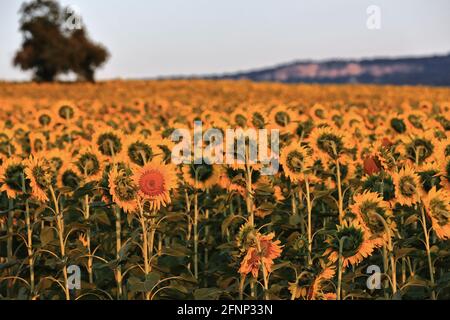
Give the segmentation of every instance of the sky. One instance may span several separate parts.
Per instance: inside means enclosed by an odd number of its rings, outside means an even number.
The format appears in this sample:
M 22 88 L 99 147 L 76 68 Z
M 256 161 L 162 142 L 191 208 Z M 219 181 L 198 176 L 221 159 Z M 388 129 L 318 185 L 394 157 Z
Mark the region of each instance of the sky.
M 144 78 L 162 76 L 223 73 L 261 68 L 303 59 L 321 60 L 333 58 L 348 58 L 414 56 L 433 54 L 445 54 L 450 52 L 450 0 L 225 0 L 62 0 L 61 4 L 74 6 L 79 10 L 91 38 L 105 45 L 111 53 L 110 61 L 96 74 L 99 79 L 122 78 Z M 20 0 L 0 0 L 0 79 L 21 80 L 28 79 L 31 75 L 13 67 L 11 63 L 15 52 L 20 46 L 22 37 L 18 30 Z M 380 29 L 371 30 L 366 26 L 369 15 L 366 11 L 370 5 L 376 5 L 380 10 Z

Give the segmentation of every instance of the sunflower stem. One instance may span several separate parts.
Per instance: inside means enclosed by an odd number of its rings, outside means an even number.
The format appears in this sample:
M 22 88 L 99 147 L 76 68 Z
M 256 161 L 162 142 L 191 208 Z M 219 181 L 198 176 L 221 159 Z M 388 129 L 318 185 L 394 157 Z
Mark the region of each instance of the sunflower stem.
M 307 227 L 308 231 L 307 230 L 308 242 L 308 264 L 312 266 L 312 205 L 311 198 L 309 181 L 307 176 L 305 177 L 306 193 L 307 209 L 308 219 L 308 223 Z
M 423 205 L 420 205 L 421 208 L 422 224 L 425 240 L 425 244 L 426 250 L 429 269 L 430 279 L 431 284 L 432 288 L 431 297 L 432 300 L 436 300 L 436 294 L 434 288 L 435 284 L 434 273 L 434 269 L 432 260 L 431 255 L 430 246 L 429 235 L 427 226 L 426 222 L 426 218 L 424 210 Z
M 341 181 L 340 166 L 340 164 L 339 159 L 336 159 L 336 170 L 338 193 L 338 201 L 339 221 L 341 225 L 343 222 L 344 215 L 343 204 L 343 198 Z
M 121 219 L 120 208 L 116 205 L 115 204 L 114 208 L 116 219 L 115 225 L 116 229 L 116 253 L 117 267 L 115 271 L 116 275 L 117 291 L 117 299 L 120 300 L 122 299 L 122 271 L 120 263 L 120 251 L 122 247 L 121 238 Z
M 50 184 L 49 188 L 54 204 L 56 216 L 56 223 L 58 234 L 60 248 L 61 254 L 61 259 L 63 263 L 63 274 L 64 280 L 65 296 L 66 300 L 70 300 L 70 293 L 68 283 L 68 277 L 66 261 L 65 247 L 64 236 L 64 222 L 63 217 L 60 211 L 59 204 L 53 188 Z

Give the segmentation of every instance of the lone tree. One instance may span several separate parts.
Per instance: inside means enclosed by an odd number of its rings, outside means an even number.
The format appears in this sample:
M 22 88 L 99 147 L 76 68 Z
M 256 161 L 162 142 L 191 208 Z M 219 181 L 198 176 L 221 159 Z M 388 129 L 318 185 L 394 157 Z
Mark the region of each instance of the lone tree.
M 23 35 L 23 41 L 21 49 L 16 53 L 13 64 L 24 70 L 32 70 L 34 80 L 45 82 L 54 81 L 58 75 L 72 72 L 77 75 L 78 80 L 94 81 L 95 70 L 106 62 L 109 55 L 107 50 L 101 45 L 93 42 L 88 38 L 86 30 L 79 17 L 72 9 L 61 7 L 57 1 L 51 0 L 34 0 L 23 4 L 20 10 L 21 17 L 20 22 L 20 30 Z

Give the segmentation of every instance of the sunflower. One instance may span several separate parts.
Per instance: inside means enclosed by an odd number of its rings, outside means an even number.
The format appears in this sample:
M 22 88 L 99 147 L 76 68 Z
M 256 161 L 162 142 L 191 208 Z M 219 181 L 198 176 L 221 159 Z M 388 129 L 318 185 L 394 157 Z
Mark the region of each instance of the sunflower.
M 110 127 L 106 126 L 103 126 L 97 130 L 94 134 L 92 138 L 92 142 L 95 147 L 103 156 L 108 157 L 114 157 L 118 155 L 122 152 L 123 148 L 124 141 L 124 137 L 123 133 Z
M 437 142 L 432 131 L 428 131 L 423 133 L 423 132 L 418 133 L 412 136 L 407 136 L 402 139 L 403 143 L 402 147 L 402 151 L 405 157 L 411 162 L 420 165 L 434 156 L 437 148 Z
M 350 149 L 354 147 L 351 142 L 350 138 L 344 132 L 327 127 L 323 127 L 319 128 L 315 128 L 311 133 L 308 139 L 310 147 L 312 148 L 315 153 L 323 159 L 331 158 L 334 159 L 338 159 L 346 152 Z
M 124 139 L 123 150 L 127 158 L 133 163 L 137 165 L 142 166 L 147 162 L 151 162 L 156 155 L 161 152 L 158 148 L 153 141 L 136 134 L 128 136 Z
M 135 212 L 138 206 L 137 201 L 137 187 L 131 175 L 127 174 L 124 170 L 119 170 L 114 166 L 109 175 L 109 191 L 111 195 L 114 202 L 127 213 Z
M 343 242 L 342 252 L 343 266 L 345 268 L 350 265 L 356 265 L 363 261 L 367 257 L 372 255 L 375 247 L 374 243 L 370 239 L 370 234 L 362 227 L 360 223 L 355 220 L 353 221 L 344 221 L 342 225 L 338 225 L 335 236 L 331 237 L 326 240 L 330 247 L 326 249 L 323 255 L 328 257 L 329 260 L 334 263 L 339 259 L 340 241 Z
M 395 194 L 396 198 L 395 201 L 401 205 L 410 206 L 418 202 L 418 194 L 420 186 L 420 177 L 416 173 L 412 167 L 406 166 L 398 172 L 393 174 L 392 176 L 395 186 Z
M 366 191 L 353 197 L 354 204 L 350 205 L 350 209 L 355 216 L 357 220 L 364 229 L 372 235 L 371 239 L 376 246 L 381 246 L 386 242 L 389 235 L 386 230 L 384 224 L 377 215 L 382 217 L 391 230 L 395 230 L 395 222 L 392 221 L 392 213 L 387 202 L 385 202 L 379 193 Z
M 77 169 L 74 165 L 70 163 L 66 163 L 58 170 L 57 183 L 57 185 L 61 188 L 66 188 L 73 191 L 77 189 L 78 189 L 81 184 L 82 178 L 80 175 L 79 171 Z
M 295 114 L 284 105 L 278 105 L 271 110 L 268 117 L 269 117 L 270 128 L 276 129 L 280 129 L 282 133 L 289 133 L 293 132 L 296 128 L 296 123 L 294 122 Z
M 87 182 L 96 181 L 100 179 L 102 175 L 103 165 L 104 159 L 100 153 L 94 149 L 90 147 L 86 147 L 81 149 L 75 159 L 74 163 L 79 173 Z
M 363 190 L 367 190 L 378 193 L 382 196 L 384 201 L 391 203 L 395 202 L 395 187 L 394 182 L 391 176 L 385 172 L 381 171 L 380 173 L 371 175 L 363 177 L 362 181 L 363 185 L 362 186 Z
M 221 169 L 219 165 L 207 164 L 204 159 L 198 164 L 195 163 L 201 161 L 195 161 L 191 164 L 183 166 L 183 178 L 186 183 L 192 187 L 195 188 L 204 190 L 210 188 L 216 184 L 218 184 L 221 176 Z
M 0 191 L 6 192 L 8 198 L 15 199 L 19 195 L 23 194 L 24 188 L 25 186 L 25 191 L 29 191 L 29 181 L 26 177 L 25 172 L 25 163 L 16 157 L 11 157 L 6 159 L 0 167 L 0 182 L 2 183 Z
M 55 117 L 54 113 L 49 110 L 43 109 L 44 110 L 39 110 L 35 115 L 35 124 L 37 128 L 48 129 L 50 129 L 52 125 L 53 125 L 55 121 Z
M 285 174 L 292 182 L 299 181 L 303 181 L 305 172 L 309 170 L 312 165 L 312 159 L 309 151 L 306 147 L 298 146 L 294 143 L 289 146 L 283 149 L 281 153 L 280 159 L 280 163 L 282 166 Z
M 309 113 L 310 117 L 315 121 L 313 122 L 321 122 L 327 118 L 327 108 L 321 104 L 317 103 L 310 108 Z
M 447 138 L 442 140 L 437 143 L 437 157 L 438 159 L 442 159 L 448 157 L 450 157 L 450 137 Z
M 424 202 L 427 213 L 430 218 L 432 222 L 432 227 L 436 234 L 439 238 L 444 240 L 450 238 L 450 193 L 448 189 L 437 190 L 436 187 L 433 187 L 425 198 Z
M 150 210 L 159 210 L 162 206 L 164 207 L 171 202 L 170 193 L 171 190 L 176 187 L 177 181 L 176 170 L 175 166 L 168 164 L 163 164 L 155 160 L 146 164 L 142 167 L 133 167 L 133 179 L 138 188 L 138 196 L 144 201 L 148 202 L 150 206 Z
M 441 183 L 444 188 L 450 189 L 450 157 L 447 157 L 442 161 L 441 166 Z
M 53 110 L 59 121 L 68 122 L 74 121 L 77 117 L 79 112 L 78 109 L 73 102 L 66 100 L 56 102 L 53 106 Z
M 239 271 L 242 275 L 246 275 L 251 273 L 254 278 L 258 277 L 260 267 L 263 263 L 267 274 L 272 271 L 273 260 L 280 257 L 282 251 L 282 247 L 279 240 L 273 241 L 275 234 L 271 233 L 268 235 L 261 235 L 258 232 L 254 238 L 254 243 L 247 250 L 246 254 L 243 259 L 240 266 Z
M 47 202 L 49 199 L 47 195 L 48 189 L 52 186 L 55 181 L 55 173 L 51 169 L 49 162 L 45 159 L 41 157 L 31 157 L 25 161 L 26 168 L 25 169 L 26 178 L 30 180 L 31 193 L 32 197 L 39 201 L 43 202 Z
M 264 114 L 261 110 L 263 110 L 264 109 L 260 106 L 251 106 L 253 107 L 249 108 L 248 114 L 248 118 L 249 126 L 254 128 L 257 129 L 262 129 L 266 128 L 267 122 L 268 122 Z
M 42 133 L 32 131 L 29 135 L 31 153 L 35 154 L 46 149 L 47 147 L 47 140 L 46 136 Z
M 14 141 L 14 133 L 12 130 L 6 129 L 2 129 L 0 132 L 0 156 L 3 156 L 7 158 L 14 155 L 18 155 L 21 151 L 21 149 L 18 144 Z
M 438 163 L 434 161 L 428 162 L 418 168 L 417 173 L 419 175 L 421 184 L 421 192 L 424 196 L 430 191 L 432 187 L 437 187 L 435 188 L 440 189 L 441 175 L 441 171 Z

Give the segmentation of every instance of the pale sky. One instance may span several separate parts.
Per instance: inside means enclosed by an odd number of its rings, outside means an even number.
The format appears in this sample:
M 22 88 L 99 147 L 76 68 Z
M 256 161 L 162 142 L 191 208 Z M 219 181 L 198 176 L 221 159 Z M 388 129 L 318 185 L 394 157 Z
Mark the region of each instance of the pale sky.
M 300 59 L 350 58 L 444 54 L 450 52 L 450 0 L 225 0 L 63 0 L 62 4 L 76 6 L 80 11 L 92 39 L 103 43 L 111 52 L 111 59 L 97 74 L 97 78 L 141 78 L 172 75 L 207 74 L 238 71 L 271 66 Z M 21 36 L 18 30 L 20 0 L 0 0 L 0 79 L 27 79 L 29 75 L 12 67 L 11 61 L 21 42 Z M 381 8 L 381 30 L 369 30 L 366 25 L 368 17 L 366 10 L 372 4 Z

